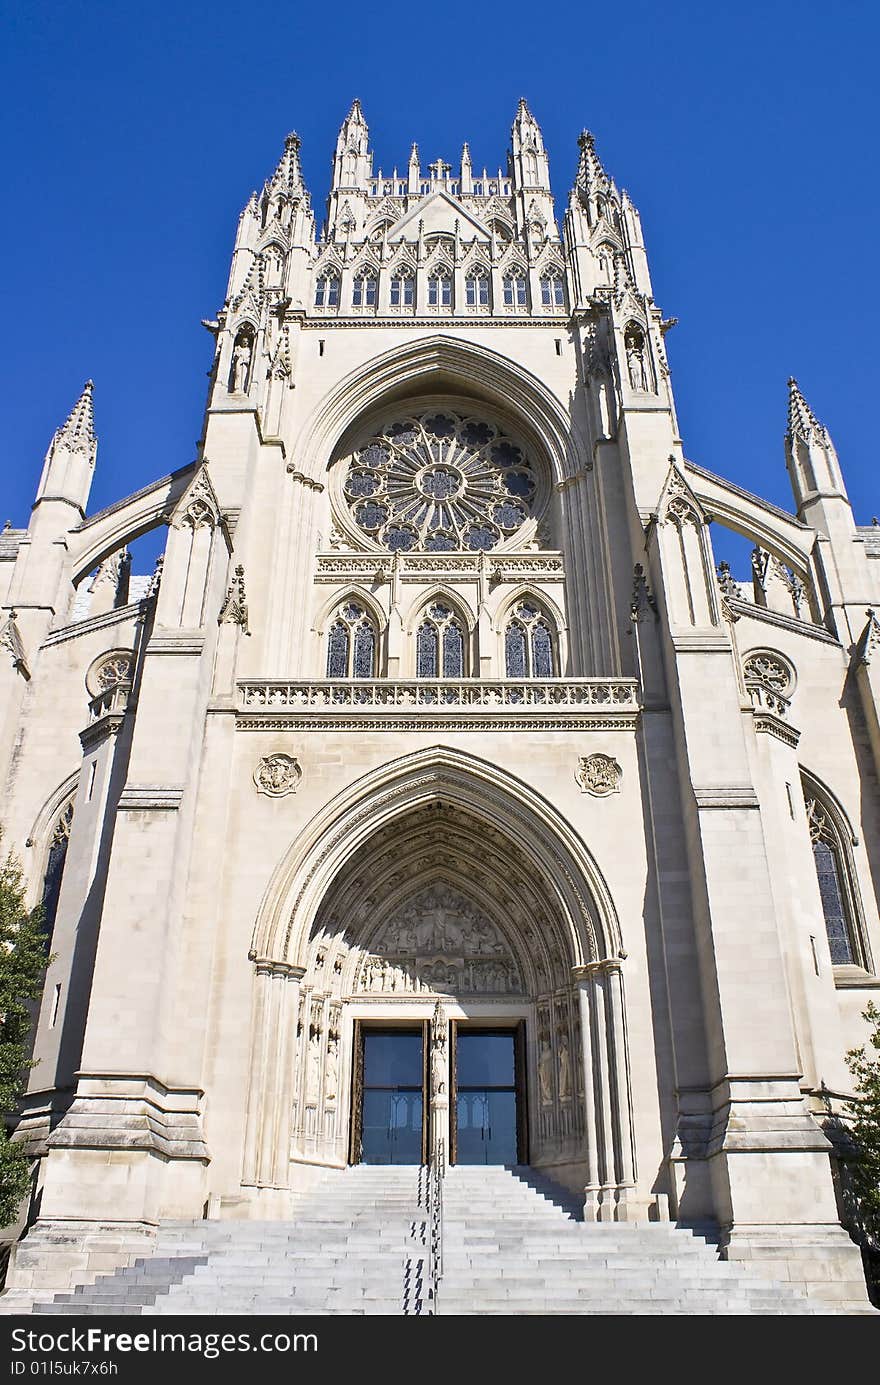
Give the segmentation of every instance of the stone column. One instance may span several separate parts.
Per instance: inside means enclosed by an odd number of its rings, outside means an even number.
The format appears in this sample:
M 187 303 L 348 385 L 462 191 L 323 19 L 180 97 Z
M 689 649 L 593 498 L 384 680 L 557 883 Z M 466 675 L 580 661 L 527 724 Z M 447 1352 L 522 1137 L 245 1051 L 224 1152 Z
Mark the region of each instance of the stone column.
M 281 1188 L 288 1187 L 291 1131 L 295 1036 L 300 982 L 304 974 L 303 969 L 279 962 L 259 960 L 255 967 L 251 1041 L 242 1182 L 247 1185 Z
M 590 1220 L 626 1220 L 627 1194 L 636 1182 L 630 1083 L 625 1020 L 621 962 L 609 959 L 573 969 L 573 976 L 578 988 L 584 1067 L 584 1120 L 587 1179 L 585 1190 L 585 1219 Z

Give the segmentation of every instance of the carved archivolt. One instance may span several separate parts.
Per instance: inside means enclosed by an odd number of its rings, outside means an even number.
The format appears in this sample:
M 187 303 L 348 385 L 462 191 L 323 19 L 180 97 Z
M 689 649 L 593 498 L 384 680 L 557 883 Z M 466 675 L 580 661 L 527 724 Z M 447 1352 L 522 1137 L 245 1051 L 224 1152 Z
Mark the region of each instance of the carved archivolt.
M 615 910 L 600 870 L 568 822 L 530 789 L 498 768 L 462 751 L 435 747 L 418 751 L 365 776 L 330 802 L 300 834 L 269 884 L 256 924 L 252 944 L 252 957 L 305 965 L 304 951 L 315 919 L 324 915 L 336 881 L 351 879 L 348 868 L 355 854 L 390 827 L 394 840 L 392 852 L 411 839 L 412 813 L 425 809 L 438 814 L 441 803 L 467 818 L 470 848 L 496 840 L 508 894 L 511 888 L 510 863 L 519 859 L 532 891 L 538 887 L 545 912 L 551 908 L 573 965 L 617 954 L 623 944 Z M 465 887 L 483 877 L 483 857 L 475 857 Z M 355 900 L 359 907 L 373 897 L 370 890 L 361 889 Z

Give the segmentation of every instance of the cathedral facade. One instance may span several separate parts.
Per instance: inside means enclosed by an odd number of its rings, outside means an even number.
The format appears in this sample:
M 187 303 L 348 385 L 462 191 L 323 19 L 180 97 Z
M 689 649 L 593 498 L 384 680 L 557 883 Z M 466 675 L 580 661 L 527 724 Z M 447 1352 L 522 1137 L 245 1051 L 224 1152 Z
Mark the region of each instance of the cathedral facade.
M 86 512 L 96 455 L 91 383 L 51 442 L 28 528 L 3 532 L 0 673 L 5 842 L 23 857 L 33 903 L 45 900 L 51 952 L 18 1134 L 36 1158 L 36 1227 L 147 1237 L 164 1217 L 287 1218 L 318 1167 L 360 1163 L 527 1163 L 580 1195 L 588 1221 L 669 1220 L 716 1227 L 726 1257 L 773 1260 L 774 1271 L 827 1297 L 864 1298 L 859 1252 L 841 1225 L 833 1130 L 850 1087 L 844 1052 L 866 1036 L 861 1011 L 879 986 L 880 530 L 856 526 L 833 442 L 792 380 L 785 449 L 795 506 L 789 514 L 685 457 L 663 340 L 671 325 L 654 303 L 638 211 L 605 171 L 587 133 L 559 232 L 540 127 L 521 101 L 504 172 L 411 157 L 404 171 L 375 172 L 364 114 L 356 101 L 337 137 L 325 226 L 318 236 L 294 136 L 239 220 L 225 306 L 207 326 L 217 344 L 198 459 L 95 515 Z M 748 574 L 715 562 L 709 524 L 728 527 L 754 544 Z M 153 576 L 132 574 L 127 545 L 154 528 L 168 533 Z

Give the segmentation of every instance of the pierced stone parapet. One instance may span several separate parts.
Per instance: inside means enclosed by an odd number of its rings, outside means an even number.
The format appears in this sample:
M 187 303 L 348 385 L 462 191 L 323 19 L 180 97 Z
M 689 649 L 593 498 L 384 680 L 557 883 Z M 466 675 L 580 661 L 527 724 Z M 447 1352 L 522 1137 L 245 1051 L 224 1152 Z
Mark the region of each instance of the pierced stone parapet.
M 239 729 L 299 729 L 344 728 L 431 729 L 436 726 L 452 729 L 572 729 L 586 724 L 597 729 L 634 730 L 640 710 L 635 680 L 572 679 L 492 680 L 461 679 L 407 680 L 331 680 L 263 681 L 239 682 L 236 722 Z

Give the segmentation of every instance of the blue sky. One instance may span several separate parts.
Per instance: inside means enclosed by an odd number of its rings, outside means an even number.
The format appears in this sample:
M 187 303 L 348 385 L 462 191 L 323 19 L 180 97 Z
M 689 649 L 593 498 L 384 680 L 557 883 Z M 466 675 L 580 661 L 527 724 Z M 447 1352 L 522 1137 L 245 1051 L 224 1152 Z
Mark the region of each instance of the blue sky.
M 876 60 L 880 10 L 870 4 L 691 3 L 557 4 L 552 11 L 495 2 L 382 12 L 341 0 L 331 8 L 267 0 L 260 6 L 186 0 L 184 5 L 5 0 L 0 5 L 0 135 L 6 211 L 0 223 L 0 261 L 5 269 L 5 344 L 0 419 L 4 517 L 25 524 L 47 442 L 89 377 L 93 377 L 100 447 L 91 510 L 194 458 L 212 345 L 200 322 L 221 307 L 238 211 L 275 165 L 288 129 L 302 136 L 304 169 L 317 209 L 322 209 L 335 133 L 354 96 L 362 100 L 378 165 L 404 164 L 414 138 L 424 159 L 455 158 L 467 138 L 475 164 L 503 162 L 517 100 L 523 94 L 543 126 L 559 213 L 573 178 L 579 130 L 591 127 L 606 168 L 628 189 L 642 214 L 657 302 L 680 322 L 667 339 L 686 454 L 789 508 L 782 447 L 788 375 L 793 373 L 837 443 L 859 523 L 880 510 L 873 468 L 878 345 Z

